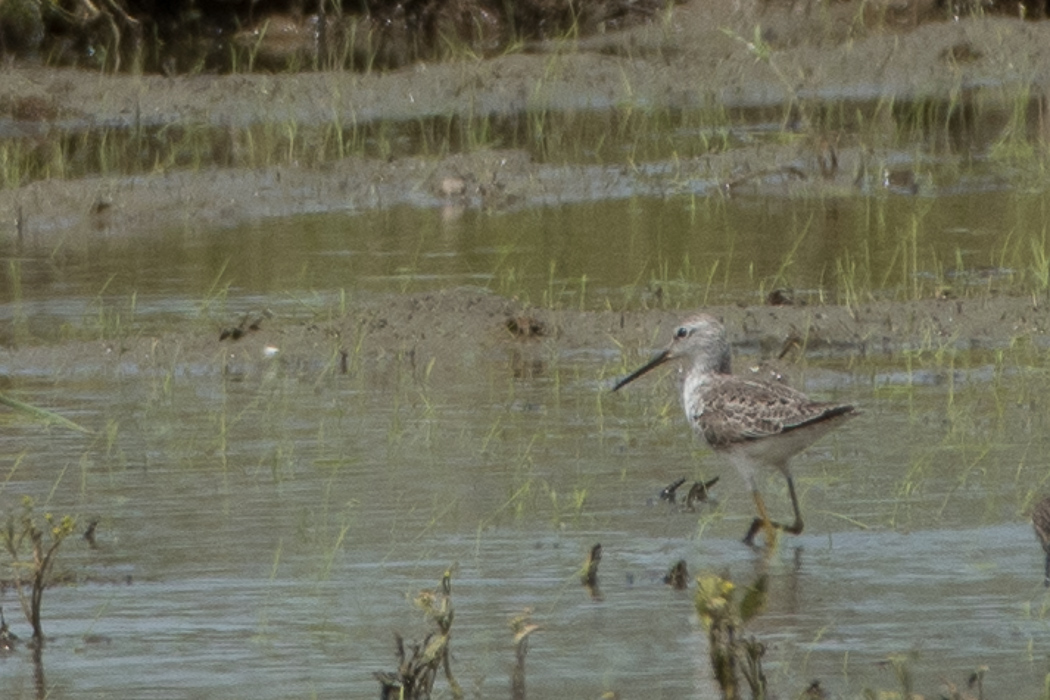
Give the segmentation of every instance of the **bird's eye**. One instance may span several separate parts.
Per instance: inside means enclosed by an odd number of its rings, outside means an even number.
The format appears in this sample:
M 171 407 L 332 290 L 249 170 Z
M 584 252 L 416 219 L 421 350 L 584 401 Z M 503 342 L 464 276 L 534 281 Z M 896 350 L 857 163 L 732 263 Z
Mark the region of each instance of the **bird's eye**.
M 681 339 L 686 338 L 689 334 L 689 329 L 685 327 L 679 327 L 675 333 L 675 337 Z

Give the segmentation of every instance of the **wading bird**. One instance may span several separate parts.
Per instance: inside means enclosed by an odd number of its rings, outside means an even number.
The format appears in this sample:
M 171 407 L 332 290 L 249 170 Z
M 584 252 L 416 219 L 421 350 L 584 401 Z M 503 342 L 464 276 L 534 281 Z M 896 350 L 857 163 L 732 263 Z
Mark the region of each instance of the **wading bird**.
M 818 402 L 781 383 L 739 377 L 731 374 L 731 356 L 723 325 L 711 315 L 698 314 L 686 318 L 675 330 L 670 344 L 647 363 L 614 385 L 615 391 L 662 364 L 680 359 L 685 361 L 682 401 L 687 420 L 715 451 L 724 453 L 749 485 L 759 514 L 752 523 L 744 539 L 749 546 L 760 529 L 765 529 L 767 544 L 771 543 L 773 528 L 799 535 L 804 528 L 788 460 L 831 430 L 860 412 L 852 405 Z M 778 469 L 786 479 L 794 513 L 794 522 L 786 525 L 770 519 L 757 485 L 757 469 L 763 466 Z M 1046 525 L 1050 529 L 1050 509 L 1049 505 Z

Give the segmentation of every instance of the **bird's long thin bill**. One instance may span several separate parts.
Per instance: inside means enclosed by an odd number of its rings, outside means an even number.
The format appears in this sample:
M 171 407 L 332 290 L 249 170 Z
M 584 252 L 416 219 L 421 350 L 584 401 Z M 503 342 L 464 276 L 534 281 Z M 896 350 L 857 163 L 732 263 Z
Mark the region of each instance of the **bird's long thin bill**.
M 670 350 L 664 350 L 655 356 L 647 363 L 616 383 L 612 390 L 616 391 L 627 384 L 651 370 L 667 361 L 670 357 Z

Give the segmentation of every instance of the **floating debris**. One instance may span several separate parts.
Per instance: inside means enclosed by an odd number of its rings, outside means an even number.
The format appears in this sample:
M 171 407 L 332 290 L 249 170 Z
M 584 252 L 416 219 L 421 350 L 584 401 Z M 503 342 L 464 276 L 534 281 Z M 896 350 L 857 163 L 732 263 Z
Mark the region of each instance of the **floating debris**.
M 710 496 L 710 490 L 721 478 L 717 476 L 709 480 L 694 481 L 688 492 L 682 510 L 694 511 L 697 504 L 708 501 Z M 677 491 L 686 481 L 685 476 L 665 486 L 659 493 L 658 498 L 660 502 L 666 502 L 672 506 L 677 505 Z
M 593 546 L 590 551 L 582 570 L 581 581 L 582 585 L 587 589 L 594 600 L 601 600 L 603 599 L 598 582 L 598 568 L 602 558 L 603 550 L 602 545 L 599 543 Z
M 83 539 L 87 541 L 92 550 L 97 548 L 96 539 L 96 530 L 99 521 L 97 519 L 90 521 L 83 535 Z
M 233 341 L 237 341 L 250 332 L 255 332 L 261 330 L 261 325 L 264 320 L 273 318 L 273 313 L 268 309 L 255 316 L 254 321 L 251 314 L 245 314 L 237 326 L 221 328 L 219 342 L 229 339 Z
M 826 692 L 823 688 L 819 679 L 812 682 L 803 693 L 802 698 L 809 698 L 813 700 L 824 700 L 828 697 Z
M 675 590 L 685 590 L 688 586 L 688 570 L 685 560 L 678 560 L 672 567 L 663 579 L 665 584 L 669 585 Z
M 505 323 L 506 328 L 514 337 L 525 339 L 543 337 L 547 335 L 547 330 L 545 324 L 531 316 L 519 316 L 508 318 Z
M 672 504 L 676 504 L 676 490 L 687 480 L 683 477 L 673 482 L 662 489 L 659 495 L 659 501 L 667 501 Z
M 528 648 L 528 639 L 532 633 L 540 629 L 539 625 L 531 623 L 532 608 L 526 608 L 522 613 L 512 618 L 509 624 L 514 637 L 516 658 L 511 677 L 511 694 L 512 700 L 525 700 L 526 696 L 525 685 L 525 660 Z
M 702 480 L 694 482 L 687 495 L 685 504 L 686 508 L 692 510 L 697 503 L 708 502 L 710 495 L 710 489 L 718 482 L 720 477 L 717 476 L 707 481 Z
M 967 683 L 968 688 L 972 690 L 976 687 L 978 694 L 978 699 L 983 700 L 983 678 L 985 674 L 990 668 L 986 665 L 980 665 L 970 676 Z
M 882 186 L 887 190 L 894 193 L 912 195 L 918 194 L 920 187 L 916 174 L 913 170 L 907 169 L 903 169 L 891 170 L 887 168 L 882 171 Z
M 774 306 L 790 306 L 795 304 L 794 294 L 791 290 L 779 288 L 773 290 L 767 295 L 766 300 L 767 305 Z
M 0 652 L 7 651 L 14 651 L 18 637 L 12 633 L 3 615 L 3 609 L 0 605 Z

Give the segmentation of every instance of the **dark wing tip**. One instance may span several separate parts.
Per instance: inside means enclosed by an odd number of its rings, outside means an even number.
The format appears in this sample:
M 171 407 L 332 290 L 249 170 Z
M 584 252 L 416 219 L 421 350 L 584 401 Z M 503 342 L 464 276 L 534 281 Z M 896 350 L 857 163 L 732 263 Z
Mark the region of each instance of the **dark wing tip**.
M 783 432 L 791 431 L 840 418 L 851 418 L 860 415 L 861 411 L 853 405 L 828 405 L 821 411 L 810 417 L 793 424 L 783 426 Z
M 824 418 L 831 418 L 839 416 L 856 416 L 862 413 L 860 409 L 853 405 L 837 405 L 829 408 L 823 415 Z

